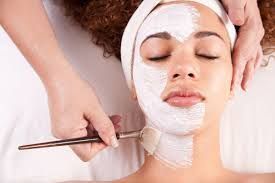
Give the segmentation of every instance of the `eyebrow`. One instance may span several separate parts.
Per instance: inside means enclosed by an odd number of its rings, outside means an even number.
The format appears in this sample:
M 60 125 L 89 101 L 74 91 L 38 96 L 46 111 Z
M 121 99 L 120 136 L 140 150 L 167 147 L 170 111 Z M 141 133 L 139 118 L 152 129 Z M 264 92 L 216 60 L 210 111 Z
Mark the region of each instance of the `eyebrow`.
M 150 35 L 147 37 L 146 38 L 142 43 L 142 44 L 147 40 L 151 38 L 158 38 L 168 40 L 170 40 L 172 36 L 167 32 L 161 32 L 154 34 Z
M 212 36 L 215 36 L 219 38 L 220 39 L 225 42 L 226 41 L 222 38 L 223 37 L 218 34 L 218 33 L 210 31 L 202 31 L 198 32 L 193 36 L 198 39 L 201 38 Z
M 224 43 L 225 41 L 222 37 L 222 36 L 215 32 L 209 31 L 201 31 L 196 33 L 195 33 L 194 37 L 198 39 L 207 37 L 211 36 L 215 36 L 222 40 Z M 147 37 L 146 38 L 142 43 L 142 44 L 147 40 L 151 38 L 158 38 L 168 40 L 170 40 L 172 36 L 167 32 L 161 32 L 154 34 L 150 35 Z

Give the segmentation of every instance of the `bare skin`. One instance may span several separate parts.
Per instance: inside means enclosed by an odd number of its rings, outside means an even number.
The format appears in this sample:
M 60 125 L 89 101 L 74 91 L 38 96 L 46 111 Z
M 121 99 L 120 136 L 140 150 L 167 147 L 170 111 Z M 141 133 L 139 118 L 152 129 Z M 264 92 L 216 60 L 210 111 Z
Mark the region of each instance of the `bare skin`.
M 101 150 L 105 148 L 109 145 L 117 146 L 115 135 L 115 127 L 119 125 L 120 117 L 116 115 L 109 118 L 105 113 L 101 106 L 99 101 L 91 86 L 83 80 L 79 76 L 68 62 L 58 44 L 41 1 L 33 0 L 26 1 L 16 0 L 0 0 L 0 23 L 35 70 L 40 77 L 46 89 L 48 96 L 49 109 L 50 109 L 52 132 L 55 137 L 62 139 L 86 136 L 90 130 L 97 130 L 99 134 L 105 143 L 76 145 L 71 147 L 78 156 L 84 161 L 88 161 L 93 157 Z M 111 139 L 114 139 L 112 144 Z
M 118 124 L 121 118 L 117 117 L 109 119 L 107 115 L 102 108 L 91 86 L 81 79 L 68 62 L 58 45 L 44 9 L 41 1 L 30 0 L 26 1 L 16 0 L 0 0 L 0 23 L 35 70 L 43 82 L 48 93 L 49 103 L 49 108 L 51 112 L 52 132 L 54 136 L 61 139 L 84 136 L 88 133 L 88 130 L 97 130 L 106 144 L 86 145 L 73 146 L 72 148 L 77 155 L 84 161 L 88 161 L 107 145 L 111 145 L 111 137 L 113 137 L 115 132 L 113 123 Z M 234 66 L 234 78 L 232 81 L 232 90 L 242 81 L 242 86 L 245 90 L 248 81 L 250 81 L 255 69 L 261 59 L 261 49 L 258 48 L 257 56 L 254 48 L 258 47 L 264 31 L 261 24 L 261 20 L 259 14 L 253 13 L 258 9 L 256 0 L 252 2 L 245 0 L 223 0 L 222 2 L 227 9 L 230 17 L 235 25 L 240 25 L 242 28 L 242 33 L 238 38 L 238 45 L 235 49 Z M 259 32 L 255 39 L 254 31 Z M 79 90 L 74 90 L 71 88 L 79 88 Z M 113 145 L 116 146 L 115 138 Z M 244 55 L 237 53 L 246 53 Z M 249 48 L 253 45 L 253 49 Z
M 258 175 L 240 174 L 223 168 L 220 155 L 219 134 L 219 119 L 226 103 L 230 99 L 231 95 L 230 89 L 233 71 L 232 61 L 230 47 L 230 42 L 226 31 L 223 25 L 215 14 L 207 8 L 201 5 L 194 3 L 188 3 L 198 9 L 201 15 L 199 21 L 199 29 L 194 33 L 183 43 L 179 42 L 174 38 L 167 39 L 166 36 L 155 37 L 147 39 L 140 48 L 142 57 L 145 63 L 157 68 L 164 68 L 168 70 L 168 79 L 166 87 L 161 95 L 165 96 L 172 89 L 182 83 L 188 83 L 189 88 L 195 88 L 201 92 L 205 97 L 206 113 L 202 127 L 194 134 L 193 162 L 191 167 L 183 168 L 171 168 L 161 161 L 151 156 L 147 156 L 143 165 L 138 171 L 133 174 L 119 180 L 113 181 L 113 183 L 140 183 L 138 182 L 149 183 L 155 182 L 164 183 L 182 183 L 186 182 L 191 183 L 210 183 L 217 182 L 228 183 L 275 182 L 275 174 Z M 213 35 L 207 35 L 197 38 L 197 32 L 205 31 L 217 33 L 220 37 Z M 155 61 L 150 60 L 152 57 L 164 57 L 166 58 Z M 213 60 L 208 57 L 218 57 Z M 135 93 L 135 89 L 131 92 Z
M 254 73 L 260 65 L 262 61 L 263 57 L 263 52 L 260 43 L 264 35 L 265 31 L 263 27 L 262 22 L 257 4 L 257 0 L 222 0 L 223 4 L 227 10 L 231 20 L 235 25 L 240 26 L 239 34 L 234 48 L 233 57 L 233 71 L 234 69 L 232 84 L 231 89 L 234 90 L 237 86 L 241 85 L 244 90 L 246 90 L 253 77 Z

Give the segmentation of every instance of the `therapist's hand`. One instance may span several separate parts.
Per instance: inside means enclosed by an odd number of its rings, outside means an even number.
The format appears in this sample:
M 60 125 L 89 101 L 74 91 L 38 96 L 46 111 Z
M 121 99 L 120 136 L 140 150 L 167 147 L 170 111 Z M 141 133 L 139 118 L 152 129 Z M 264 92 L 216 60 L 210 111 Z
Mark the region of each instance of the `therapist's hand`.
M 260 43 L 264 35 L 264 30 L 262 22 L 257 3 L 257 0 L 222 0 L 223 4 L 227 10 L 230 18 L 232 22 L 236 25 L 240 27 L 237 40 L 234 48 L 233 55 L 233 78 L 231 88 L 232 92 L 239 84 L 245 90 L 247 90 L 248 85 L 252 78 L 255 70 L 258 68 L 261 63 L 263 55 L 262 50 Z
M 116 115 L 109 118 L 104 112 L 94 92 L 88 83 L 84 81 L 78 76 L 64 75 L 63 78 L 58 78 L 58 81 L 52 82 L 52 84 L 47 86 L 48 99 L 52 125 L 52 132 L 54 136 L 60 139 L 75 138 L 90 135 L 96 130 L 105 143 L 93 143 L 74 145 L 71 146 L 72 150 L 79 156 L 81 160 L 86 161 L 90 160 L 97 153 L 109 145 L 116 147 L 119 145 L 115 135 L 115 129 L 119 129 L 120 116 Z
M 53 30 L 49 21 L 42 0 L 30 0 L 26 1 L 18 0 L 0 0 L 0 24 L 9 35 L 39 76 L 47 91 L 48 96 L 50 113 L 52 122 L 52 131 L 55 137 L 62 139 L 80 137 L 88 135 L 95 129 L 106 144 L 85 144 L 72 146 L 73 151 L 83 160 L 86 161 L 90 159 L 98 152 L 108 145 L 116 146 L 118 145 L 115 134 L 115 127 L 119 126 L 120 116 L 113 116 L 110 118 L 105 114 L 97 98 L 92 89 L 86 82 L 81 79 L 67 60 L 55 37 Z

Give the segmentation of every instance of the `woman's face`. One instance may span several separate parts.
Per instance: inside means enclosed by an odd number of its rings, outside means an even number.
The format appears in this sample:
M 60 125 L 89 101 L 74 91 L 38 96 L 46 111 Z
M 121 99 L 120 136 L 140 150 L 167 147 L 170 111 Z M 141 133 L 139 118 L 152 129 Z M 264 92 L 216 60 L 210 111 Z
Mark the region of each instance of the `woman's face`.
M 230 43 L 228 35 L 224 25 L 217 15 L 208 8 L 198 3 L 183 3 L 196 9 L 199 13 L 196 23 L 198 27 L 186 37 L 182 40 L 176 38 L 170 30 L 156 33 L 147 37 L 142 43 L 140 47 L 140 55 L 144 63 L 156 69 L 167 71 L 167 79 L 166 84 L 160 96 L 163 101 L 174 107 L 183 108 L 188 108 L 201 102 L 205 104 L 205 111 L 204 122 L 209 121 L 218 120 L 230 95 L 230 89 L 232 74 L 232 65 L 231 58 Z M 183 20 L 179 17 L 177 20 L 181 25 Z M 157 9 L 170 4 L 160 5 Z

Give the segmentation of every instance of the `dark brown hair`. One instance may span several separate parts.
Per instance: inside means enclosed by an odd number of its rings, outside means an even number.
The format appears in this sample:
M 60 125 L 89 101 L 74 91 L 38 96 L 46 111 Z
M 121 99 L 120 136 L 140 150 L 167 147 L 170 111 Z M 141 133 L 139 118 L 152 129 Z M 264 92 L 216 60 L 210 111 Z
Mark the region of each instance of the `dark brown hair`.
M 81 25 L 82 28 L 87 31 L 91 34 L 92 40 L 95 44 L 103 48 L 105 57 L 113 55 L 120 59 L 120 48 L 121 40 L 123 33 L 128 21 L 134 12 L 142 1 L 143 0 L 63 0 L 62 3 L 65 9 L 65 14 L 71 17 L 76 22 Z M 275 28 L 274 24 L 275 20 L 275 0 L 260 0 L 258 2 L 264 26 L 266 33 L 263 39 L 262 43 L 264 47 L 275 45 Z
M 76 22 L 81 25 L 82 28 L 90 33 L 92 41 L 97 45 L 103 48 L 105 57 L 114 55 L 120 59 L 120 45 L 123 33 L 124 30 L 131 16 L 137 8 L 141 2 L 141 0 L 64 0 L 63 4 L 65 8 L 65 14 L 71 17 Z
M 265 28 L 265 35 L 262 41 L 262 45 L 265 47 L 275 46 L 275 24 L 274 26 L 275 19 L 275 0 L 259 0 L 258 3 L 264 28 Z

